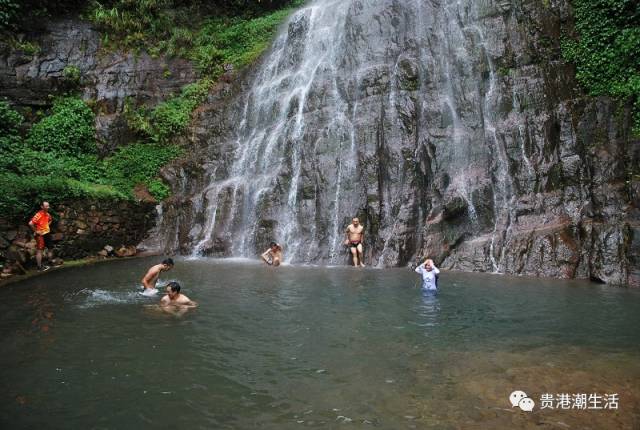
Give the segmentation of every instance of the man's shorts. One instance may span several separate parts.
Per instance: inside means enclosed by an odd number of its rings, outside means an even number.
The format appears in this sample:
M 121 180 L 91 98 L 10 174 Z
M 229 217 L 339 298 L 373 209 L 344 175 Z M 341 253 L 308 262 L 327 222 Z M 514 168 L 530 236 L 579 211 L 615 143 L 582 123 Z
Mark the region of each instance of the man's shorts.
M 37 245 L 37 249 L 40 250 L 44 250 L 45 248 L 52 249 L 52 244 L 51 235 L 52 234 L 48 233 L 44 235 L 42 235 L 36 234 L 35 237 Z

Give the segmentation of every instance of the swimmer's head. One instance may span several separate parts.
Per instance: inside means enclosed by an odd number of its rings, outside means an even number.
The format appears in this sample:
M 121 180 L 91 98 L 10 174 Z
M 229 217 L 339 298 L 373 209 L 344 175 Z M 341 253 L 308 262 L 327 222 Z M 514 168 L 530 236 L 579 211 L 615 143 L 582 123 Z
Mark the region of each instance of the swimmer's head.
M 166 293 L 170 296 L 168 297 L 173 298 L 180 294 L 180 290 L 181 288 L 179 283 L 174 281 L 170 282 L 166 285 Z
M 165 267 L 162 269 L 166 271 L 171 270 L 174 266 L 174 261 L 170 258 L 166 258 L 168 259 L 163 260 L 161 264 Z
M 352 220 L 352 222 L 354 226 L 358 226 L 359 224 L 359 218 L 355 217 Z
M 281 246 L 277 243 L 273 241 L 271 242 L 270 243 L 270 247 L 272 251 L 276 251 L 281 250 Z
M 427 271 L 431 271 L 433 268 L 433 260 L 429 258 L 428 257 L 425 261 L 425 268 Z

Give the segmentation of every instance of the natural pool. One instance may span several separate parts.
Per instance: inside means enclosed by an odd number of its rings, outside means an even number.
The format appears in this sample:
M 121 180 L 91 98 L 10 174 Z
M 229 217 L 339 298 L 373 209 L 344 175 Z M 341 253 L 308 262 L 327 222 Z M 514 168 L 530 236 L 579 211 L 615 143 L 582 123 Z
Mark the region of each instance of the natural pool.
M 160 313 L 148 305 L 157 301 L 137 295 L 134 288 L 147 267 L 157 259 L 139 259 L 59 271 L 1 288 L 0 333 L 4 342 L 0 359 L 0 428 L 105 428 L 264 429 L 317 428 L 448 429 L 555 428 L 634 429 L 640 426 L 640 292 L 580 282 L 549 281 L 476 274 L 443 273 L 438 296 L 424 296 L 416 286 L 419 278 L 410 269 L 360 270 L 349 268 L 283 267 L 276 270 L 248 261 L 180 260 L 164 280 L 175 279 L 200 307 L 180 317 Z M 540 410 L 539 404 L 542 393 L 617 393 L 620 397 L 618 410 Z M 508 395 L 519 388 L 537 402 L 531 414 L 509 406 Z

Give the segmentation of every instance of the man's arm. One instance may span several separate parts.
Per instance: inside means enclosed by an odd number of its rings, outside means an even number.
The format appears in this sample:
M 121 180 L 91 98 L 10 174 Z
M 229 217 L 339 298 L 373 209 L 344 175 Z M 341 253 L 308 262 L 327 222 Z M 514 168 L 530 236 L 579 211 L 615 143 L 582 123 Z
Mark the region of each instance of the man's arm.
M 265 251 L 265 252 L 261 254 L 261 257 L 264 261 L 266 263 L 270 265 L 271 265 L 271 261 L 266 257 L 270 254 L 271 249 L 270 248 Z
M 197 302 L 193 301 L 183 294 L 181 294 L 181 299 L 179 303 L 179 305 L 187 307 L 196 307 L 198 306 Z
M 160 302 L 160 306 L 165 307 L 169 305 L 170 304 L 170 300 L 168 296 L 166 295 L 164 295 Z
M 37 222 L 39 219 L 40 214 L 36 214 L 29 222 L 28 224 L 32 231 L 35 233 L 37 232 L 36 227 L 34 221 Z

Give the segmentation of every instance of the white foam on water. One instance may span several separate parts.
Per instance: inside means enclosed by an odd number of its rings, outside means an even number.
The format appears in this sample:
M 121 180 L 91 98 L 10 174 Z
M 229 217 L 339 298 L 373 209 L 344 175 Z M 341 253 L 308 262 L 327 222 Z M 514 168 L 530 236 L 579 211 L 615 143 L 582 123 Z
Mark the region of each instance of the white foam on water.
M 139 287 L 134 291 L 112 291 L 99 289 L 93 290 L 83 289 L 79 293 L 86 295 L 86 296 L 79 305 L 80 308 L 91 308 L 104 305 L 123 304 L 131 304 L 136 303 L 141 299 Z
M 157 288 L 152 288 L 154 289 L 145 289 L 141 292 L 139 294 L 146 297 L 153 297 L 157 296 L 159 292 Z

